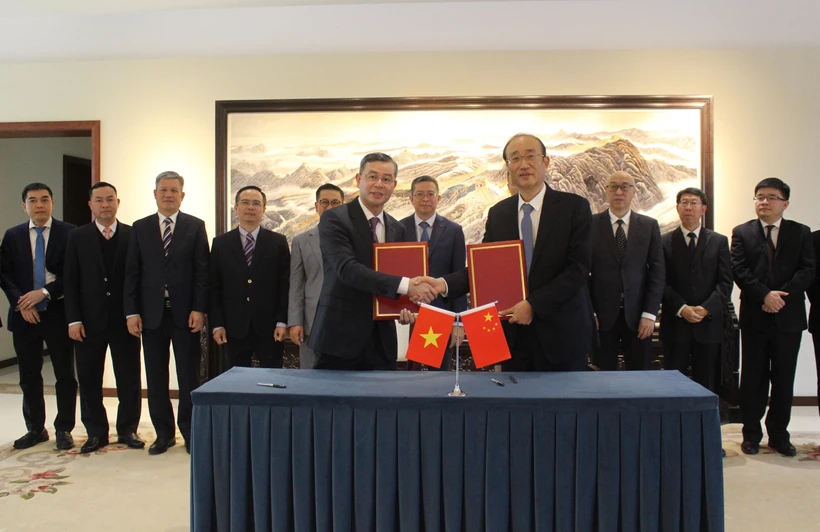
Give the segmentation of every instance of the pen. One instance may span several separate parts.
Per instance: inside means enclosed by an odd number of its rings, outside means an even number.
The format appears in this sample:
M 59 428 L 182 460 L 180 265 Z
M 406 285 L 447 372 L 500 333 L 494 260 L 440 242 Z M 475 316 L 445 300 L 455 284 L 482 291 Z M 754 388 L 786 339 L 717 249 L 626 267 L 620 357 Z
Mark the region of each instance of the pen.
M 287 387 L 286 385 L 273 383 L 257 383 L 257 386 L 271 387 L 274 388 L 281 388 L 283 389 Z
M 504 382 L 501 381 L 493 378 L 492 377 L 491 381 L 499 386 L 505 386 Z
M 517 378 L 515 376 L 511 375 L 510 374 L 509 378 L 512 383 L 517 384 L 518 382 Z

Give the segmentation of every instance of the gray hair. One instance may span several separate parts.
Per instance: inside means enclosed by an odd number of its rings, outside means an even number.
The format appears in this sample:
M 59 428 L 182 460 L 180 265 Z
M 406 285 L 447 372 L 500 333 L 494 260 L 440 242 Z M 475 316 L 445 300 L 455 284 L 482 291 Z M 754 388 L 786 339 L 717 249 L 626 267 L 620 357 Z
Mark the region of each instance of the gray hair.
M 164 171 L 159 174 L 156 178 L 155 183 L 155 189 L 157 189 L 161 180 L 166 179 L 174 179 L 178 180 L 180 185 L 180 189 L 184 188 L 184 179 L 181 175 L 174 171 Z

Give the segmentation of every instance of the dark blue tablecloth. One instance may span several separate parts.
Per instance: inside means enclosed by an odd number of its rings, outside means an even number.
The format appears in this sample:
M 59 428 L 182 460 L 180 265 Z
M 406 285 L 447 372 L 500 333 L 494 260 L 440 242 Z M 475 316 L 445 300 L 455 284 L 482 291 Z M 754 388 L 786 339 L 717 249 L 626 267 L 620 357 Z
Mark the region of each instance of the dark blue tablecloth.
M 722 531 L 724 526 L 721 439 L 717 397 L 677 372 L 516 373 L 517 385 L 504 373 L 461 373 L 461 387 L 468 397 L 450 397 L 454 372 L 351 372 L 234 368 L 193 392 L 191 530 L 326 531 L 594 531 Z M 285 389 L 262 387 L 256 383 L 285 384 Z M 493 377 L 507 383 L 502 388 L 489 380 Z

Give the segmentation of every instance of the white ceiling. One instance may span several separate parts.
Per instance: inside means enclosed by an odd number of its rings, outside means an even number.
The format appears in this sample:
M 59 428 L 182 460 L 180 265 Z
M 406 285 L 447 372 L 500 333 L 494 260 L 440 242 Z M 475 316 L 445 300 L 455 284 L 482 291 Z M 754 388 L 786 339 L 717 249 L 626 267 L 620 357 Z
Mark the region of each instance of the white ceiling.
M 423 0 L 410 3 L 391 0 L 359 0 L 356 4 L 341 0 L 74 0 L 0 0 L 0 62 L 18 62 L 180 56 L 429 51 L 479 51 L 597 49 L 690 49 L 784 47 L 820 47 L 820 0 L 580 0 L 514 1 L 451 1 Z

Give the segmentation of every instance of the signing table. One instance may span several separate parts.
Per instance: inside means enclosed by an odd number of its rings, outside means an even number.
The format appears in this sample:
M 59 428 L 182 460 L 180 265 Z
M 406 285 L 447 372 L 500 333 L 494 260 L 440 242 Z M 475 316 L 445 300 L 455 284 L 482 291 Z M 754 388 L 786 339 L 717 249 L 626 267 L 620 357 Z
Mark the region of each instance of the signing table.
M 629 531 L 648 530 L 723 531 L 723 484 L 718 397 L 676 372 L 599 372 L 514 374 L 477 372 L 460 374 L 461 386 L 467 397 L 451 397 L 453 372 L 349 372 L 234 368 L 193 392 L 191 527 L 194 531 L 467 531 Z M 279 384 L 287 388 L 262 387 L 258 383 Z

